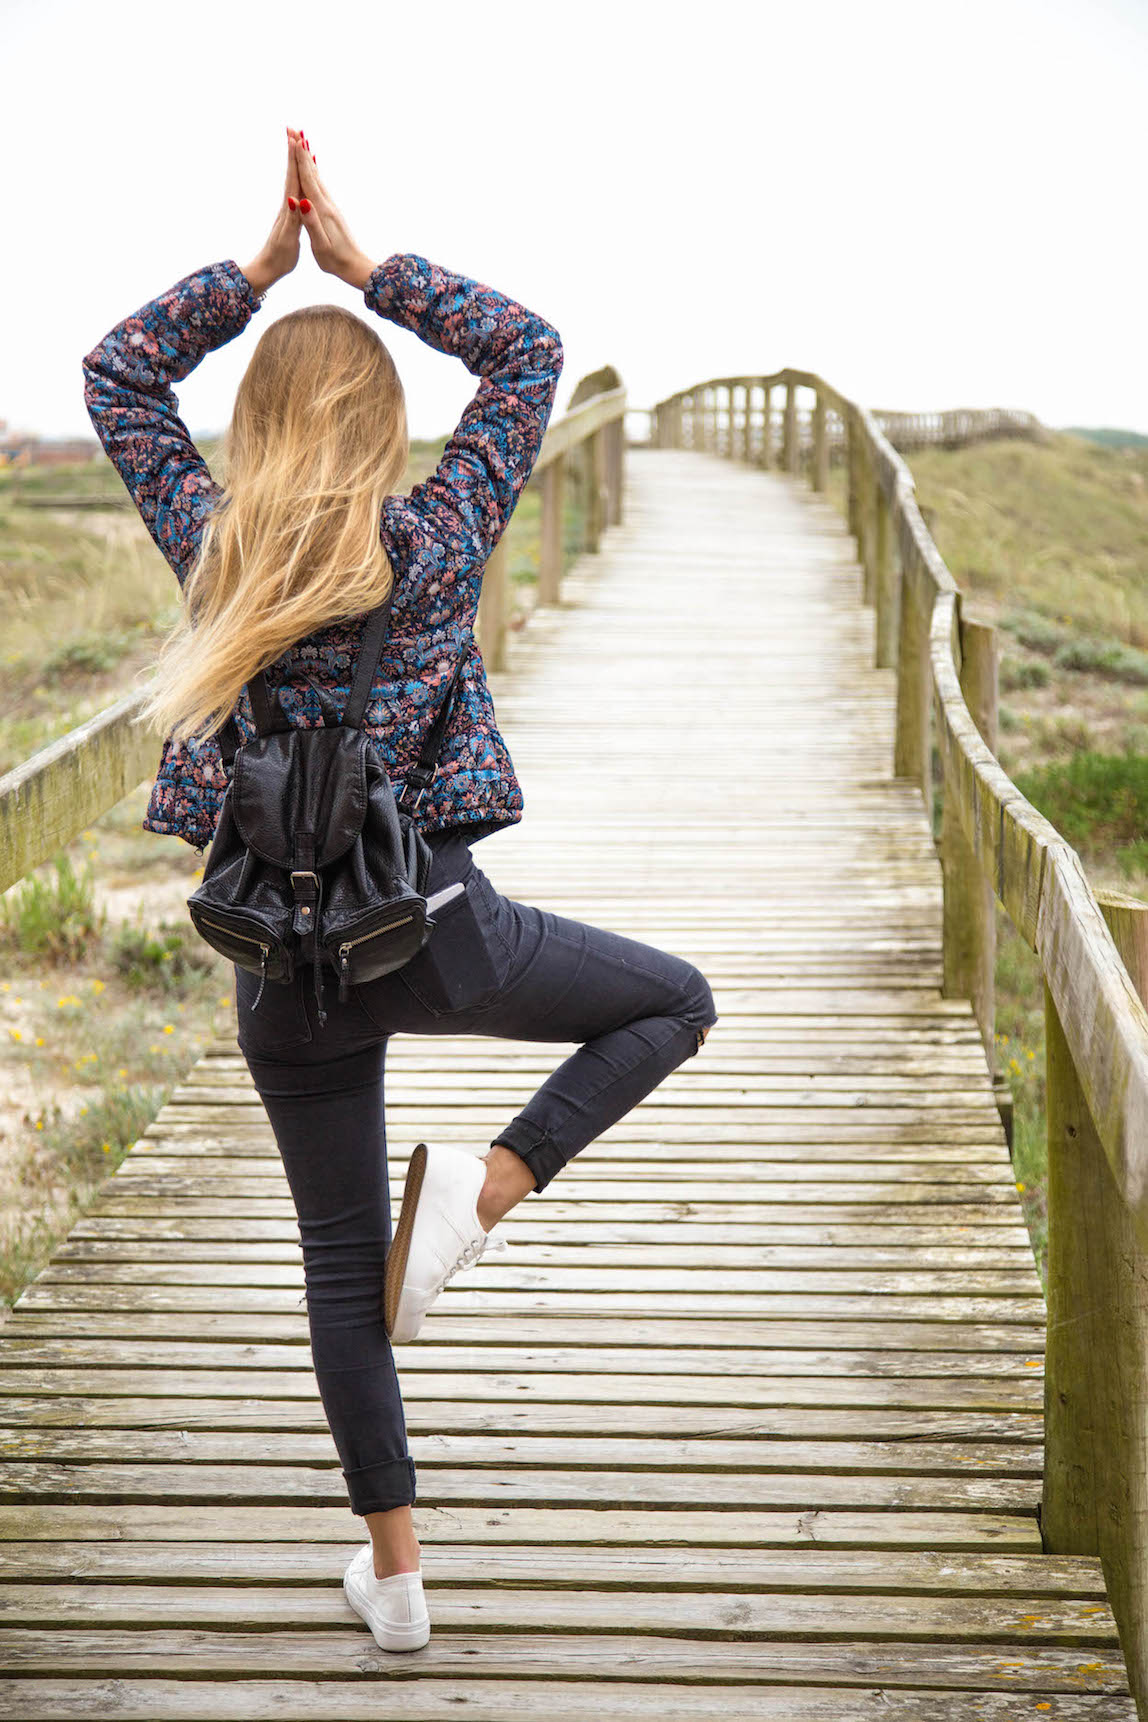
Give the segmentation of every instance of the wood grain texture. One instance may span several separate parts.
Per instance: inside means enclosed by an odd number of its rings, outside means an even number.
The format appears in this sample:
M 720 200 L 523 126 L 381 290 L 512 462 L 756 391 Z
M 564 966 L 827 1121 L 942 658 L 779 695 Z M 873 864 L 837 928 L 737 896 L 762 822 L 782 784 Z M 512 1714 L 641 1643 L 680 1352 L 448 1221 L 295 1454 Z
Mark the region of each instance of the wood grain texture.
M 714 452 L 628 451 L 625 508 L 563 581 L 562 605 L 510 638 L 491 688 L 527 799 L 524 822 L 481 843 L 475 858 L 505 894 L 680 952 L 710 977 L 720 1018 L 702 1050 L 503 1224 L 512 1251 L 450 1282 L 415 1343 L 396 1350 L 420 1484 L 415 1514 L 434 1630 L 426 1650 L 401 1658 L 378 1651 L 339 1590 L 344 1563 L 361 1541 L 313 1379 L 294 1211 L 273 1138 L 232 1039 L 210 1046 L 0 1329 L 0 1713 L 32 1717 L 444 1717 L 647 1718 L 814 1719 L 829 1722 L 1012 1722 L 1016 1716 L 1130 1722 L 1136 1716 L 1098 1558 L 1044 1554 L 1040 1534 L 1045 1314 L 978 1025 L 967 1001 L 943 996 L 941 868 L 918 793 L 892 775 L 897 671 L 874 663 L 876 614 L 862 605 L 854 546 L 829 505 L 783 471 L 785 424 L 772 470 L 724 458 L 715 433 L 719 387 L 695 427 Z M 393 1038 L 388 1051 L 388 1147 L 396 1202 L 412 1145 L 423 1136 L 481 1151 L 570 1047 L 449 1035 Z M 735 379 L 738 454 L 764 397 L 761 379 Z

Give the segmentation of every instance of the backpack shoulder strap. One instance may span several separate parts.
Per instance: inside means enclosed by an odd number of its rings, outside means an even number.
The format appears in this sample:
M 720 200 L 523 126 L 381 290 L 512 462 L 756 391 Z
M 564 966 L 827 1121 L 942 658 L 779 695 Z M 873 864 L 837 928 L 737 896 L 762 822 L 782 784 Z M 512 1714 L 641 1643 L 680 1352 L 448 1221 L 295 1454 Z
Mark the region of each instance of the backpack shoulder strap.
M 344 724 L 357 728 L 361 726 L 367 699 L 386 635 L 394 592 L 394 582 L 386 598 L 369 616 L 355 670 L 353 683 L 343 719 Z M 257 733 L 268 734 L 274 729 L 274 716 L 265 674 L 261 671 L 249 679 L 247 686 Z M 225 769 L 230 773 L 241 739 L 233 714 L 229 716 L 216 732 Z
M 257 732 L 262 735 L 270 734 L 274 727 L 274 718 L 269 688 L 263 671 L 259 671 L 246 683 Z M 229 716 L 214 734 L 219 744 L 224 765 L 230 774 L 241 738 L 233 714 Z
M 466 657 L 464 651 L 459 658 L 438 711 L 425 739 L 417 761 L 408 771 L 399 799 L 400 806 L 410 788 L 417 789 L 417 794 L 412 811 L 417 809 L 427 788 L 436 775 L 438 755 L 452 714 Z
M 357 728 L 361 727 L 367 701 L 385 639 L 395 590 L 396 581 L 392 578 L 392 585 L 384 601 L 368 616 L 350 693 L 343 717 L 344 726 Z

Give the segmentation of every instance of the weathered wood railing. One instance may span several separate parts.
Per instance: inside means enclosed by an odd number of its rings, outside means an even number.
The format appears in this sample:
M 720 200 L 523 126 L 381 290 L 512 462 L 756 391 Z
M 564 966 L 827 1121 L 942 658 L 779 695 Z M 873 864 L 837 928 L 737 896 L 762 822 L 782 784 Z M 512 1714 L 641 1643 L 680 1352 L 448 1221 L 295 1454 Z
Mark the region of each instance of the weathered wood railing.
M 771 377 L 710 380 L 660 402 L 652 411 L 652 440 L 657 446 L 695 448 L 774 465 L 770 393 L 784 390 L 780 462 L 790 474 L 799 471 L 798 390 L 810 392 L 808 462 L 813 489 L 826 491 L 831 445 L 836 441 L 848 468 L 848 525 L 857 540 L 864 602 L 875 606 L 875 663 L 896 670 L 897 705 L 893 773 L 917 782 L 932 824 L 934 735 L 943 770 L 942 826 L 944 993 L 970 998 L 991 1062 L 994 1040 L 995 898 L 1042 964 L 1046 1013 L 1049 1249 L 1042 1538 L 1047 1553 L 1100 1555 L 1140 1716 L 1148 1719 L 1148 1009 L 1148 905 L 1116 892 L 1092 892 L 1077 853 L 1015 787 L 995 757 L 996 653 L 994 629 L 961 616 L 962 596 L 922 519 L 911 473 L 871 414 L 810 373 L 786 370 Z
M 726 455 L 733 453 L 766 469 L 777 467 L 794 473 L 813 468 L 823 472 L 826 465 L 844 455 L 848 434 L 844 420 L 826 396 L 818 395 L 812 405 L 801 405 L 797 390 L 814 386 L 804 380 L 807 374 L 784 370 L 769 376 L 713 380 L 660 403 L 652 411 L 652 440 L 656 446 L 697 448 Z M 1050 433 L 1031 412 L 994 408 L 921 413 L 870 410 L 869 416 L 893 448 L 902 452 L 927 446 L 951 448 L 1004 436 L 1045 440 Z
M 144 693 L 133 692 L 38 752 L 0 779 L 0 892 L 47 860 L 141 783 L 155 775 L 162 738 L 154 729 L 134 721 Z M 564 555 L 563 530 L 564 502 L 570 468 L 581 493 L 583 550 L 597 551 L 604 526 L 621 522 L 626 403 L 624 387 L 591 398 L 549 426 L 528 484 L 542 487 L 542 522 L 538 602 L 558 602 Z M 486 665 L 494 671 L 504 668 L 509 605 L 505 534 L 486 563 L 475 629 Z

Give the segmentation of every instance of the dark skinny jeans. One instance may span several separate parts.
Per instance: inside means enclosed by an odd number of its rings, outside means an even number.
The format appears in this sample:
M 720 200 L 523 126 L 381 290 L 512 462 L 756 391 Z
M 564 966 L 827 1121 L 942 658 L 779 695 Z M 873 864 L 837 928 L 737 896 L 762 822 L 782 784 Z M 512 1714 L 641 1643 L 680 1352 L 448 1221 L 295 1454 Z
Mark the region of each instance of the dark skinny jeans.
M 311 967 L 302 964 L 293 984 L 267 983 L 253 1012 L 259 977 L 235 967 L 238 1042 L 271 1123 L 296 1209 L 301 1241 L 313 1367 L 354 1513 L 362 1515 L 414 1502 L 416 1481 L 394 1360 L 381 1309 L 384 1259 L 392 1233 L 384 1113 L 384 1061 L 390 1034 L 474 1033 L 516 1039 L 581 1043 L 493 1141 L 509 1147 L 527 1163 L 541 1192 L 573 1156 L 621 1118 L 699 1047 L 716 1017 L 711 989 L 699 970 L 679 956 L 502 896 L 475 863 L 465 833 L 432 833 L 433 863 L 428 892 L 462 879 L 466 893 L 441 918 L 426 947 L 402 969 L 354 988 L 340 1005 L 334 973 L 324 970 L 325 1026 L 318 1027 Z

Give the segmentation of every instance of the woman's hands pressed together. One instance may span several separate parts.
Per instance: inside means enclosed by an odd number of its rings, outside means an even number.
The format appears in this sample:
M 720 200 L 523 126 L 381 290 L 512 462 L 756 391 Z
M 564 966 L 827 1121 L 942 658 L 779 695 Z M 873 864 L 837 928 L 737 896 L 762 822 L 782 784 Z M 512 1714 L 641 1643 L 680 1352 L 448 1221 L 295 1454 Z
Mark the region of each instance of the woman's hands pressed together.
M 304 133 L 287 128 L 288 162 L 283 201 L 270 234 L 258 256 L 242 270 L 255 292 L 260 294 L 294 268 L 298 260 L 301 225 L 309 234 L 313 256 L 320 267 L 362 292 L 376 263 L 357 247 L 342 216 L 319 177 L 315 158 Z

